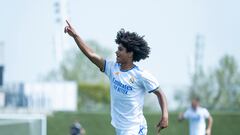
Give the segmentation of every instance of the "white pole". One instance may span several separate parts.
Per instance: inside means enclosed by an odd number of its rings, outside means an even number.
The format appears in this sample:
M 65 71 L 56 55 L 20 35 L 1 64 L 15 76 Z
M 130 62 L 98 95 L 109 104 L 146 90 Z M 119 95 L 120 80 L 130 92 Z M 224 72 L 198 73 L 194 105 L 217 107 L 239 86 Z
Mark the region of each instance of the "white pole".
M 3 65 L 4 65 L 4 42 L 2 41 L 0 41 L 0 66 Z
M 4 70 L 4 42 L 1 42 L 0 40 L 0 88 L 3 84 L 3 78 L 4 74 L 3 76 Z
M 42 116 L 42 120 L 41 131 L 42 132 L 41 135 L 47 135 L 47 120 L 46 116 Z
M 66 24 L 65 20 L 68 19 L 68 0 L 55 0 L 54 3 L 54 14 L 55 12 L 54 23 L 55 27 L 54 40 L 55 56 L 57 64 L 60 64 L 62 62 L 64 53 L 69 47 L 68 43 L 67 42 L 66 36 L 63 32 L 64 27 Z

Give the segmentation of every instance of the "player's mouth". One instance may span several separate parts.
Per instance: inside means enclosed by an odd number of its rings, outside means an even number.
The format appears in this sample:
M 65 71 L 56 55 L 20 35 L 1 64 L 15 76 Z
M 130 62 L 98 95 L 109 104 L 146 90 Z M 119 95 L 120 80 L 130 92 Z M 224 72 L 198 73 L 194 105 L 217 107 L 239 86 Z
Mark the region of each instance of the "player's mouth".
M 120 59 L 119 55 L 117 55 L 116 58 L 117 61 L 121 60 Z

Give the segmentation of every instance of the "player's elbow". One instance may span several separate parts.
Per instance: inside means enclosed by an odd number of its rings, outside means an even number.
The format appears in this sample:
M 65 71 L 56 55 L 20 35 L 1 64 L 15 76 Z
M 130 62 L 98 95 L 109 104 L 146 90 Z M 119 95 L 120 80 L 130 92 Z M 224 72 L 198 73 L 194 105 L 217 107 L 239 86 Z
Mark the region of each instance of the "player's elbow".
M 181 112 L 178 116 L 178 121 L 181 122 L 184 120 L 183 114 Z
M 209 121 L 213 122 L 213 118 L 210 114 Z
M 213 120 L 213 119 L 211 115 L 210 115 L 208 119 L 208 124 L 211 124 L 212 126 Z

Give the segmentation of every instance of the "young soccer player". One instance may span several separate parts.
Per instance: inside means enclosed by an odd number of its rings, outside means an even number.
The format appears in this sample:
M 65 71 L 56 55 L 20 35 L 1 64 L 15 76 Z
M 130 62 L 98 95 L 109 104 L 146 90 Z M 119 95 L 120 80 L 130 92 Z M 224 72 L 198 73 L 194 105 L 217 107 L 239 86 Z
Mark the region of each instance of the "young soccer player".
M 118 48 L 116 52 L 116 62 L 104 59 L 92 51 L 80 37 L 69 23 L 67 20 L 68 26 L 65 27 L 64 32 L 69 34 L 73 38 L 80 49 L 99 69 L 107 75 L 110 81 L 111 111 L 111 116 L 112 120 L 111 123 L 114 127 L 117 135 L 147 135 L 147 124 L 143 114 L 144 95 L 146 92 L 150 93 L 154 93 L 157 97 L 162 111 L 162 115 L 159 122 L 157 125 L 158 134 L 160 130 L 168 126 L 168 117 L 167 102 L 164 94 L 160 88 L 157 80 L 151 74 L 135 65 L 134 62 L 136 62 L 146 58 L 149 56 L 150 50 L 147 43 L 143 38 L 143 36 L 140 36 L 136 33 L 128 32 L 122 29 L 117 33 L 116 42 L 118 44 Z
M 196 98 L 193 98 L 192 102 L 191 107 L 187 109 L 184 113 L 180 113 L 179 116 L 179 121 L 182 121 L 184 119 L 188 119 L 189 121 L 189 129 L 190 135 L 211 135 L 211 130 L 213 121 L 212 117 L 206 108 L 201 107 L 200 104 L 200 100 L 197 96 Z M 205 119 L 208 119 L 208 125 L 206 129 L 206 126 Z

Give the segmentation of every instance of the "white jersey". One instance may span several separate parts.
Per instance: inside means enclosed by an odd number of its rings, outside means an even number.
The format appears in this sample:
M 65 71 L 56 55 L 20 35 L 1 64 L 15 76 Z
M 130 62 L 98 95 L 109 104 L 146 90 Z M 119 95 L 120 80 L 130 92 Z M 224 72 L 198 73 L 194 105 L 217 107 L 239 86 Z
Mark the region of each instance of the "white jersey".
M 137 128 L 142 124 L 146 123 L 146 121 L 143 115 L 144 94 L 147 92 L 151 93 L 159 87 L 159 83 L 158 82 L 152 75 L 145 71 L 140 69 L 136 66 L 129 70 L 120 70 L 120 64 L 111 61 L 105 60 L 104 73 L 109 77 L 110 83 L 111 106 L 111 116 L 112 120 L 111 123 L 115 128 L 120 129 L 128 129 Z
M 197 109 L 195 110 L 191 109 L 193 108 L 191 107 L 189 108 L 188 108 L 186 112 L 183 115 L 184 118 L 189 120 L 190 128 L 189 126 L 190 130 L 190 135 L 205 135 L 206 133 L 206 126 L 205 119 L 209 118 L 210 115 L 207 109 L 201 107 L 197 107 Z

